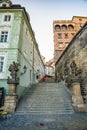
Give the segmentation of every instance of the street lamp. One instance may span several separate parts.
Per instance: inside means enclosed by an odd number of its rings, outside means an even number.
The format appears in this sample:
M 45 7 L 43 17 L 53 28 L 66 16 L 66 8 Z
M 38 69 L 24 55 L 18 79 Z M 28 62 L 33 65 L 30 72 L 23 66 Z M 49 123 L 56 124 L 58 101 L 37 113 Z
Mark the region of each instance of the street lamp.
M 25 66 L 24 64 L 23 71 L 22 73 L 21 71 L 21 75 L 25 74 L 27 70 L 26 64 Z

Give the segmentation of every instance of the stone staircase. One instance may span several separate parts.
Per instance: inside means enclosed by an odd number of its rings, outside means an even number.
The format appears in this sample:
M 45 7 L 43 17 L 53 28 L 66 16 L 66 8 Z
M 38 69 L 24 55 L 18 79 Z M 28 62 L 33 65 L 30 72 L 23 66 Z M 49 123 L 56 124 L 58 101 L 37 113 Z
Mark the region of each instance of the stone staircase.
M 44 82 L 49 83 L 55 83 L 55 78 L 53 77 L 46 77 L 46 81 Z
M 64 84 L 62 83 L 40 83 L 38 84 L 33 86 L 31 89 L 27 88 L 24 94 L 22 99 L 19 104 L 15 114 L 19 115 L 20 114 L 72 114 L 74 112 L 73 108 L 71 104 L 71 96 L 68 90 Z

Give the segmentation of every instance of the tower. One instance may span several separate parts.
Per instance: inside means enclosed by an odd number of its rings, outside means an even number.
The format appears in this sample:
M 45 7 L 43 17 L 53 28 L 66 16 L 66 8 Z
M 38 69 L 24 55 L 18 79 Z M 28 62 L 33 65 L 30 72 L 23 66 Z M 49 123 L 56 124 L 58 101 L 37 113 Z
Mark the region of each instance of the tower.
M 53 26 L 54 40 L 54 58 L 55 62 L 58 60 L 62 53 L 68 45 L 76 33 L 83 25 L 87 20 L 87 17 L 75 16 L 73 16 L 72 20 L 59 20 L 53 21 Z

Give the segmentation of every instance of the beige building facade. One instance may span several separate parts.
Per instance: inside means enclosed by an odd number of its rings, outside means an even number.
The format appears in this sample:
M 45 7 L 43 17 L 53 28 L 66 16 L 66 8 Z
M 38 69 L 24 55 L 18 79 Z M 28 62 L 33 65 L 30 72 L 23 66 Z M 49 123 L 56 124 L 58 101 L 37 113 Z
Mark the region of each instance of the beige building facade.
M 53 26 L 54 40 L 54 58 L 55 62 L 57 61 L 62 53 L 68 45 L 72 39 L 78 31 L 84 24 L 87 20 L 87 17 L 75 16 L 73 16 L 72 20 L 57 20 L 53 21 Z

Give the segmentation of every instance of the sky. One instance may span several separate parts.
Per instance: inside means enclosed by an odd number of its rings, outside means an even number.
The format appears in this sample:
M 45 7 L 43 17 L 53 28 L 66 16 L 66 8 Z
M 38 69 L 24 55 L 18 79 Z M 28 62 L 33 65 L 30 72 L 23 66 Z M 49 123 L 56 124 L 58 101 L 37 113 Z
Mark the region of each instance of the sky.
M 29 13 L 30 17 L 30 21 L 33 31 L 34 31 L 36 40 L 38 44 L 41 55 L 42 55 L 46 58 L 46 62 L 47 61 L 53 58 L 54 54 L 54 46 L 53 29 L 53 21 L 56 20 L 71 20 L 73 16 L 83 16 L 87 17 L 87 0 L 11 0 L 13 4 L 19 4 L 24 7 L 25 7 L 26 11 Z

